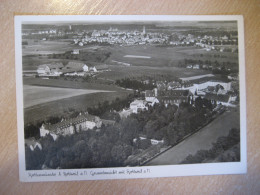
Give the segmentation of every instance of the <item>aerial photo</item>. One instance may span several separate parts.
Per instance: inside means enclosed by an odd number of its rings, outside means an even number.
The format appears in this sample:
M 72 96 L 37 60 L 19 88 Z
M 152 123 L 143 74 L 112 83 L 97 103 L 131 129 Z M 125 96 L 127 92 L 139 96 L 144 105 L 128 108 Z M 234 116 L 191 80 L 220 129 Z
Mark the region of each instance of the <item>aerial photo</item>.
M 227 162 L 240 162 L 240 118 L 238 29 L 236 21 L 171 21 L 107 22 L 73 22 L 22 23 L 22 57 L 25 165 L 27 170 L 67 169 L 170 165 Z

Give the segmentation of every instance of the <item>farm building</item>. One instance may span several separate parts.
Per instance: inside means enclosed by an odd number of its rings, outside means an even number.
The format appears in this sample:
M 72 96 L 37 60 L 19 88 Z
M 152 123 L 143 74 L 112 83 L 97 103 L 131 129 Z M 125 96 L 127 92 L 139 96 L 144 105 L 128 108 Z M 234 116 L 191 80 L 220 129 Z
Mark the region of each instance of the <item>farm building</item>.
M 78 117 L 69 119 L 67 120 L 63 120 L 60 122 L 56 124 L 43 124 L 40 129 L 40 136 L 42 137 L 44 137 L 49 134 L 53 137 L 54 141 L 55 140 L 60 136 L 71 135 L 75 133 L 76 132 L 85 131 L 89 129 L 93 129 L 95 127 L 100 128 L 102 124 L 102 122 L 99 117 L 87 114 L 80 114 Z
M 61 74 L 61 71 L 63 67 L 64 67 L 62 63 L 50 63 L 52 64 L 47 64 L 39 65 L 37 71 L 38 75 L 40 76 L 53 75 L 57 75 Z
M 71 53 L 71 54 L 78 55 L 80 52 L 80 50 L 78 49 L 74 49 Z
M 89 68 L 86 64 L 77 62 L 72 62 L 72 61 L 70 62 L 62 69 L 63 73 L 74 72 L 82 71 L 87 72 L 89 71 Z

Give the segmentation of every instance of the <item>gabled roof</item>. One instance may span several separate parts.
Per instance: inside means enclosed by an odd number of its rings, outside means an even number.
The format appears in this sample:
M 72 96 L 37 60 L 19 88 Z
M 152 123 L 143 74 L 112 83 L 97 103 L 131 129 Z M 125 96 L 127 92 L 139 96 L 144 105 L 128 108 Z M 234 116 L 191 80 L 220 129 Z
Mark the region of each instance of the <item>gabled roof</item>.
M 69 120 L 64 120 L 58 123 L 51 125 L 53 124 L 45 124 L 45 129 L 49 130 L 53 132 L 57 132 L 59 130 L 57 129 L 62 129 L 68 127 L 72 125 L 75 125 L 83 122 L 88 121 L 96 122 L 97 117 L 94 116 L 89 114 L 82 114 L 75 118 L 67 119 Z
M 76 62 L 72 62 L 74 61 L 70 62 L 63 68 L 67 69 L 82 70 L 85 64 L 84 63 Z
M 133 101 L 130 105 L 140 105 L 140 104 L 144 105 L 145 103 L 145 101 L 143 100 L 137 100 Z
M 190 95 L 190 91 L 188 90 L 170 90 L 166 91 L 159 91 L 159 96 L 170 97 L 186 97 Z
M 51 63 L 49 64 L 43 64 L 38 66 L 38 69 L 46 69 L 44 68 L 49 67 L 51 69 L 60 69 L 64 67 L 62 63 Z

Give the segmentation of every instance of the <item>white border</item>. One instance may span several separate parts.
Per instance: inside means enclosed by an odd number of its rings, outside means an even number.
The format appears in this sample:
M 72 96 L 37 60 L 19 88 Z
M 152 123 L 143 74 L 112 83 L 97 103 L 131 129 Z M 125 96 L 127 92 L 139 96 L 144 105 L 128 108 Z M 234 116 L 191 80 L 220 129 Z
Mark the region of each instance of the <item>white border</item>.
M 183 176 L 229 174 L 241 174 L 247 172 L 246 143 L 246 96 L 245 73 L 244 33 L 243 16 L 237 15 L 222 16 L 218 15 L 197 16 L 165 15 L 147 15 L 143 16 L 137 15 L 128 16 L 124 15 L 97 15 L 95 16 L 91 15 L 85 16 L 81 15 L 61 16 L 48 16 L 15 16 L 15 47 L 16 77 L 16 90 L 17 116 L 19 156 L 19 172 L 20 180 L 24 182 L 57 181 L 86 180 L 120 179 L 141 178 L 162 177 Z M 71 22 L 128 22 L 139 22 L 140 20 L 145 22 L 152 21 L 237 21 L 238 26 L 239 60 L 240 97 L 240 141 L 241 162 L 199 164 L 181 165 L 146 166 L 138 167 L 105 168 L 92 169 L 49 170 L 25 171 L 25 156 L 24 139 L 23 92 L 22 67 L 22 51 L 21 28 L 22 23 Z M 92 174 L 101 171 L 111 172 L 111 174 L 94 175 Z M 46 173 L 55 175 L 57 176 L 43 176 L 37 177 L 36 174 L 46 174 Z M 78 176 L 63 176 L 67 173 L 75 174 Z M 126 174 L 119 174 L 120 171 L 124 171 Z

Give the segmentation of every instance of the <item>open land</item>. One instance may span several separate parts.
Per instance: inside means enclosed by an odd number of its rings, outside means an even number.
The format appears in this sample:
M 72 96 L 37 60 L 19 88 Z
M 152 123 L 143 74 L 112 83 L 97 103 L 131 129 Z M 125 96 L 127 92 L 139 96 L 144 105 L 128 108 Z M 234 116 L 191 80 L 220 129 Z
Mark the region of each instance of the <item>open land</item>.
M 219 137 L 223 136 L 227 136 L 231 128 L 240 128 L 239 112 L 239 108 L 236 108 L 229 112 L 226 112 L 196 133 L 186 139 L 177 145 L 150 161 L 145 165 L 167 165 L 178 164 L 182 162 L 189 154 L 194 155 L 197 151 L 202 150 L 207 150 L 212 147 L 212 143 L 216 141 Z
M 216 56 L 220 54 L 219 52 L 215 51 L 206 51 L 205 49 L 196 47 L 195 46 L 191 47 L 162 47 L 149 45 L 142 46 L 139 45 L 135 46 L 122 47 L 118 46 L 108 47 L 109 51 L 112 53 L 109 60 L 121 61 L 122 62 L 129 63 L 134 66 L 160 66 L 158 67 L 167 66 L 177 66 L 179 62 L 186 58 L 187 59 L 191 58 L 197 60 L 208 60 L 215 61 L 217 58 L 219 62 L 226 61 L 236 62 L 238 59 L 236 53 L 221 53 L 222 57 Z M 124 56 L 148 56 L 151 58 L 127 58 Z
M 24 119 L 25 123 L 35 123 L 43 120 L 49 117 L 54 116 L 60 116 L 65 114 L 69 109 L 73 109 L 82 111 L 86 111 L 90 107 L 94 107 L 100 103 L 107 101 L 112 101 L 117 98 L 124 98 L 133 91 L 126 90 L 121 88 L 114 85 L 109 85 L 94 83 L 72 81 L 60 79 L 47 79 L 49 80 L 38 78 L 23 78 L 24 88 L 31 89 L 42 89 L 51 90 L 52 93 L 47 93 L 47 96 L 50 97 L 48 100 L 44 100 L 45 95 L 44 91 L 40 91 L 40 95 L 36 93 L 32 92 L 33 94 L 29 96 L 24 93 L 25 97 L 24 98 L 25 103 L 28 102 L 25 106 L 24 113 Z M 30 100 L 34 101 L 34 99 L 38 99 L 42 101 L 41 104 L 34 104 L 30 105 Z M 61 93 L 56 93 L 55 89 L 59 89 Z M 66 92 L 68 97 L 61 97 Z M 50 96 L 54 95 L 54 99 Z M 76 92 L 72 94 L 71 91 Z
M 32 78 L 28 77 L 30 78 L 24 78 L 23 80 L 23 84 L 26 85 L 33 85 L 40 86 L 65 88 L 84 89 L 102 90 L 117 91 L 121 91 L 124 90 L 114 85 L 109 85 L 97 83 L 93 83 L 76 81 L 68 80 L 64 80 L 64 78 L 50 79 Z
M 37 40 L 37 42 L 35 42 L 31 40 L 25 40 L 29 43 L 27 44 L 29 45 L 23 46 L 23 56 L 30 55 L 38 55 L 53 54 L 53 53 L 57 54 L 62 53 L 66 51 L 78 48 L 80 47 L 73 44 L 70 42 L 62 40 L 60 41 L 47 41 Z
M 82 47 L 75 45 L 70 42 L 66 41 L 40 41 L 36 43 L 30 43 L 23 48 L 23 70 L 36 70 L 39 64 L 57 61 L 65 62 L 72 61 L 68 59 L 52 59 L 47 57 L 48 54 L 59 54 L 76 49 L 80 49 L 80 51 L 89 52 L 98 51 L 111 52 L 110 57 L 104 63 L 111 65 L 117 65 L 113 61 L 128 63 L 134 66 L 164 67 L 176 67 L 181 60 L 188 59 L 201 60 L 203 61 L 208 60 L 214 62 L 216 59 L 220 62 L 230 61 L 231 62 L 238 62 L 238 57 L 237 53 L 226 52 L 220 53 L 216 51 L 206 51 L 205 49 L 196 47 L 177 47 L 167 46 L 163 47 L 151 45 L 140 45 L 126 46 L 124 47 L 115 45 L 107 46 L 82 46 Z M 88 61 L 83 62 L 88 64 Z
M 29 107 L 24 109 L 24 118 L 25 124 L 28 123 L 35 123 L 40 122 L 44 120 L 49 117 L 59 116 L 59 117 L 64 115 L 71 109 L 77 110 L 80 111 L 87 111 L 87 108 L 96 106 L 97 105 L 105 101 L 112 101 L 116 99 L 117 97 L 121 99 L 125 98 L 132 91 L 130 91 L 124 90 L 126 91 L 110 92 L 105 92 L 95 93 L 80 95 L 53 101 L 48 102 Z
M 28 85 L 24 85 L 23 87 L 24 101 L 24 108 L 26 108 L 40 104 L 62 99 L 85 94 L 99 93 L 102 92 L 110 92 L 112 91 L 98 90 L 80 89 L 64 88 L 50 87 L 34 86 Z

